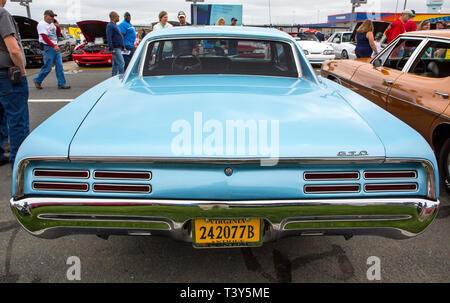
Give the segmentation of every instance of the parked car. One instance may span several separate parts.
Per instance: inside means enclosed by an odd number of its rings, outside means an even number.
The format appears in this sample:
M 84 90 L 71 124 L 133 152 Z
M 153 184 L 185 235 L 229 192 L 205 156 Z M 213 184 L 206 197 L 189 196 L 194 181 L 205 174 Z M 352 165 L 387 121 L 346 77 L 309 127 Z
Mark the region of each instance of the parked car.
M 356 45 L 351 42 L 352 32 L 339 32 L 335 33 L 330 37 L 326 43 L 332 47 L 333 47 L 336 58 L 343 59 L 356 59 L 355 51 Z
M 110 78 L 81 95 L 37 127 L 21 145 L 14 167 L 11 207 L 20 224 L 33 235 L 44 238 L 53 238 L 71 234 L 122 235 L 161 235 L 192 243 L 194 247 L 256 246 L 288 236 L 342 235 L 348 238 L 354 235 L 378 235 L 398 239 L 412 237 L 421 233 L 435 218 L 439 204 L 438 172 L 435 154 L 422 136 L 404 123 L 364 98 L 328 79 L 317 77 L 294 38 L 277 30 L 247 27 L 212 26 L 208 27 L 178 27 L 149 33 L 140 45 L 124 75 Z M 228 56 L 225 51 L 215 53 L 200 47 L 204 42 L 224 46 L 251 42 L 267 49 L 265 57 Z
M 41 67 L 44 63 L 43 55 L 40 44 L 39 39 L 39 35 L 37 29 L 38 22 L 32 19 L 26 17 L 20 16 L 13 16 L 18 26 L 21 37 L 22 44 L 24 51 L 27 63 L 27 67 Z M 62 34 L 58 39 L 58 47 L 60 48 L 63 61 L 70 60 L 73 48 L 69 40 Z
M 76 47 L 72 55 L 74 61 L 80 66 L 91 65 L 91 64 L 112 65 L 112 52 L 108 48 L 106 34 L 106 30 L 107 22 L 94 20 L 90 20 L 86 21 L 82 21 L 77 23 L 83 34 L 85 41 Z
M 42 51 L 41 46 L 39 42 L 39 37 L 37 29 L 38 22 L 32 19 L 26 17 L 20 16 L 13 16 L 14 19 L 18 26 L 19 31 L 21 38 L 22 45 L 24 50 L 26 62 L 27 67 L 39 67 L 44 64 Z
M 323 77 L 336 81 L 360 94 L 405 122 L 418 131 L 433 148 L 439 160 L 442 180 L 450 189 L 450 102 L 449 98 L 450 90 L 450 29 L 441 31 L 431 31 L 409 32 L 400 36 L 390 44 L 374 60 L 340 61 L 329 61 L 323 65 L 321 73 Z
M 324 43 L 320 42 L 314 33 L 299 33 L 295 39 L 302 49 L 311 64 L 321 64 L 327 60 L 331 60 L 335 59 L 335 55 L 333 47 Z

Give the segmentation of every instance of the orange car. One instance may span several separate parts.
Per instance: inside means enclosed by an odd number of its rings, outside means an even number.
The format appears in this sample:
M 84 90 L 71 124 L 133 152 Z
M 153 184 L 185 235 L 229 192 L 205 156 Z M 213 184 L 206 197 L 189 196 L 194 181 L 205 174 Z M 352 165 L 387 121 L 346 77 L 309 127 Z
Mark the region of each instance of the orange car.
M 429 143 L 433 148 L 439 162 L 441 178 L 447 190 L 450 190 L 450 37 L 450 30 L 435 30 L 431 31 L 410 32 L 401 35 L 391 43 L 374 59 L 342 60 L 327 61 L 322 65 L 321 76 L 333 80 L 349 88 L 368 99 L 397 117 L 419 132 Z

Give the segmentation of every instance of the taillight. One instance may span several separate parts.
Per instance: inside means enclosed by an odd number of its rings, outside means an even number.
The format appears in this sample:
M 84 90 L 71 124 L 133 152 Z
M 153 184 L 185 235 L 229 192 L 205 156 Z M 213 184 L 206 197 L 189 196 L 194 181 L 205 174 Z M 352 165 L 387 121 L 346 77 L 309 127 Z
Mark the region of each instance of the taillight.
M 356 184 L 352 184 L 348 185 L 308 185 L 304 186 L 304 192 L 307 194 L 330 193 L 356 193 L 360 192 L 360 185 Z
M 39 169 L 35 169 L 33 172 L 34 177 L 41 178 L 71 178 L 75 179 L 79 178 L 81 179 L 85 179 L 89 178 L 90 174 L 89 171 L 67 170 L 51 170 Z
M 94 184 L 93 187 L 94 192 L 98 192 L 123 193 L 150 193 L 151 191 L 151 185 L 126 184 Z
M 113 179 L 122 180 L 151 180 L 152 176 L 151 172 L 135 172 L 113 171 L 95 171 L 94 174 L 94 179 L 110 179 L 115 180 Z
M 34 182 L 33 181 L 32 186 L 34 190 L 56 191 L 74 191 L 85 192 L 89 190 L 89 185 L 86 183 L 74 183 L 52 182 Z
M 364 191 L 367 192 L 382 192 L 403 191 L 417 191 L 418 187 L 419 186 L 415 183 L 407 183 L 403 184 L 366 184 L 364 187 Z
M 370 179 L 374 180 L 379 179 L 416 179 L 417 177 L 417 172 L 415 171 L 367 171 L 363 174 L 365 179 Z
M 309 181 L 314 181 L 333 180 L 358 180 L 359 178 L 359 172 L 305 172 L 304 175 L 304 180 Z

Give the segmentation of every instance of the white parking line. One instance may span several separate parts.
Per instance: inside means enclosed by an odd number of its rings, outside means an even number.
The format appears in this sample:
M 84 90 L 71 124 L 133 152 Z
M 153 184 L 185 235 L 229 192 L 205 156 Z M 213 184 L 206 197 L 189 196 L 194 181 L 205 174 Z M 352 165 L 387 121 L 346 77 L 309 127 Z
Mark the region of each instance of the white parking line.
M 50 102 L 48 103 L 61 102 L 70 102 L 74 100 L 75 99 L 29 99 L 28 102 L 31 103 L 43 103 Z

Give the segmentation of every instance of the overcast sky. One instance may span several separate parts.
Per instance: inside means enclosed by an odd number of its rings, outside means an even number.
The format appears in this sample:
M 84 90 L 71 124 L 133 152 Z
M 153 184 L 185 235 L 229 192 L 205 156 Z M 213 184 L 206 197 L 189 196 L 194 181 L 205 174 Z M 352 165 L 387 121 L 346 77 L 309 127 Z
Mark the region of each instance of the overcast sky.
M 176 20 L 177 11 L 184 10 L 190 21 L 190 3 L 181 0 L 55 0 L 33 0 L 31 7 L 32 19 L 40 20 L 45 9 L 53 9 L 58 16 L 59 23 L 73 23 L 77 21 L 92 19 L 108 21 L 108 15 L 111 10 L 118 11 L 121 18 L 126 10 L 132 14 L 132 24 L 147 24 L 157 21 L 157 15 L 162 10 L 166 10 L 169 14 L 169 20 Z M 272 24 L 310 23 L 327 22 L 327 15 L 351 12 L 350 0 L 227 0 L 205 0 L 206 4 L 243 4 L 243 24 L 269 24 L 269 1 L 271 5 Z M 356 11 L 381 12 L 393 12 L 403 10 L 404 0 L 368 0 L 368 4 L 360 7 Z M 407 0 L 407 7 L 423 13 L 427 12 L 426 0 Z M 12 14 L 26 16 L 26 8 L 8 0 L 6 7 Z M 443 12 L 450 13 L 450 0 L 444 0 Z

